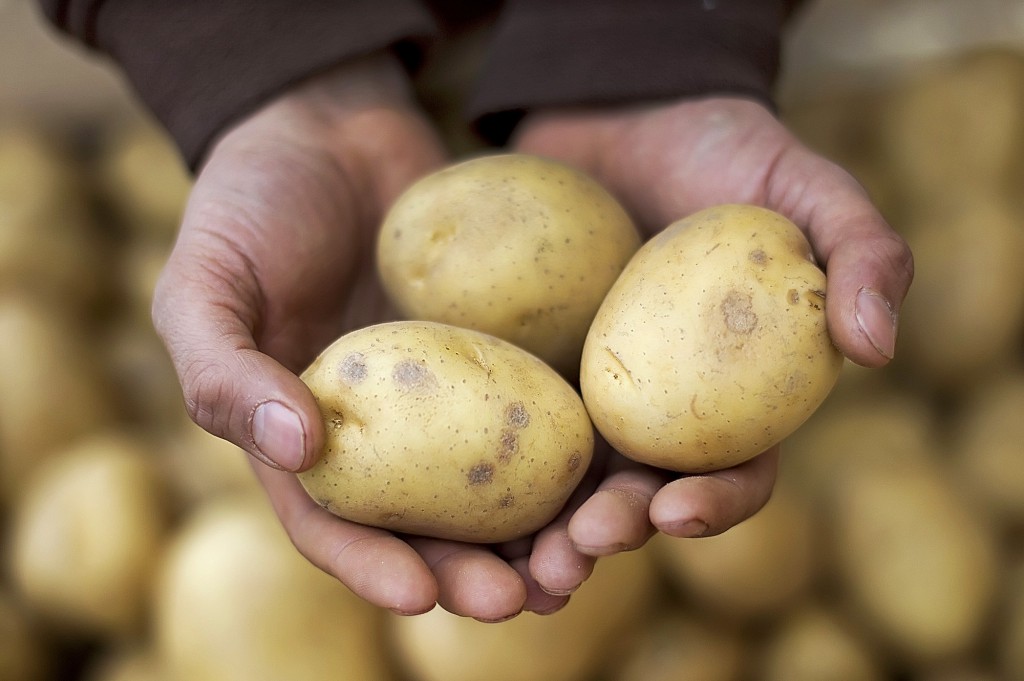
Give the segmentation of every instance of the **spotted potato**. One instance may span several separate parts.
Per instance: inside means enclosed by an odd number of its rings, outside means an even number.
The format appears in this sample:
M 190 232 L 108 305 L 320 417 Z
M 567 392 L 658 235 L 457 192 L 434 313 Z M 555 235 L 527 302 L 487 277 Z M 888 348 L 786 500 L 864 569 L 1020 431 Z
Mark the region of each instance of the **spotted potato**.
M 326 431 L 326 444 L 320 461 L 298 477 L 312 498 L 334 514 L 352 521 L 406 533 L 479 543 L 501 542 L 528 535 L 553 520 L 579 482 L 593 457 L 594 432 L 580 396 L 562 377 L 536 357 L 507 342 L 483 333 L 434 322 L 400 321 L 362 328 L 337 339 L 301 375 L 318 401 Z
M 591 327 L 584 348 L 580 381 L 583 398 L 598 431 L 628 458 L 675 471 L 696 472 L 723 469 L 752 458 L 794 432 L 824 400 L 836 382 L 844 359 L 829 337 L 824 313 L 826 281 L 802 232 L 784 216 L 752 205 L 722 205 L 700 211 L 669 226 L 638 251 L 608 294 Z

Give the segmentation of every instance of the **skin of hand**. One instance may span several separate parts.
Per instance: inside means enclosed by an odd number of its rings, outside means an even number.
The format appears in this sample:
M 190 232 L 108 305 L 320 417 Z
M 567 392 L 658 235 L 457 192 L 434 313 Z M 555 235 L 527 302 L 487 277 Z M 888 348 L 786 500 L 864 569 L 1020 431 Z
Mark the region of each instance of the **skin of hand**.
M 561 160 L 588 172 L 617 196 L 649 236 L 680 218 L 708 206 L 726 203 L 753 203 L 785 214 L 804 230 L 828 276 L 826 313 L 830 336 L 847 358 L 866 367 L 882 367 L 894 356 L 899 309 L 913 278 L 913 257 L 906 243 L 885 221 L 856 180 L 838 166 L 807 149 L 762 103 L 738 97 L 710 97 L 615 108 L 550 110 L 529 115 L 518 128 L 513 143 L 516 150 Z M 718 534 L 757 512 L 772 494 L 779 458 L 778 446 L 751 460 L 734 468 L 702 475 L 666 477 L 664 473 L 613 457 L 609 475 L 566 525 L 570 543 L 584 554 L 595 556 L 641 545 L 650 530 L 637 520 L 636 509 L 643 509 L 656 529 L 681 538 Z M 545 554 L 535 550 L 530 570 L 545 584 L 557 579 L 539 559 Z

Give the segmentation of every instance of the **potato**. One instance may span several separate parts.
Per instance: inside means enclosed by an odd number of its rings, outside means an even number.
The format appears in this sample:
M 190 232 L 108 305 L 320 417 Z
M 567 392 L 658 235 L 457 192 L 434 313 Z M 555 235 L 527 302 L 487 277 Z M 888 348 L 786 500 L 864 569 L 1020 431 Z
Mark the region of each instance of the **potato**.
M 656 576 L 647 551 L 642 549 L 599 559 L 592 575 L 561 610 L 545 617 L 527 611 L 513 619 L 499 623 L 486 623 L 452 614 L 439 607 L 416 617 L 388 616 L 390 644 L 410 681 L 587 681 L 596 678 L 601 668 L 618 657 L 617 646 L 641 624 L 649 611 L 656 591 Z
M 0 295 L 0 365 L 3 369 L 0 373 L 0 504 L 10 504 L 23 487 L 30 473 L 55 450 L 66 446 L 83 436 L 111 423 L 114 410 L 110 393 L 97 360 L 97 353 L 85 328 L 74 319 L 37 299 L 26 295 Z
M 328 678 L 349 681 L 386 681 L 391 678 L 381 641 L 381 612 L 359 598 L 338 581 L 310 564 L 296 551 L 263 498 L 239 498 L 208 503 L 183 526 L 171 545 L 158 582 L 154 615 L 156 648 L 171 680 L 192 681 L 321 681 Z
M 602 299 L 640 243 L 638 232 L 627 214 L 607 191 L 581 172 L 549 160 L 521 154 L 504 154 L 470 159 L 422 179 L 407 190 L 389 211 L 378 238 L 378 263 L 382 283 L 399 310 L 407 317 L 442 322 L 487 332 L 526 349 L 573 379 L 578 372 L 580 355 L 587 330 Z
M 783 617 L 771 631 L 763 647 L 758 668 L 761 673 L 755 677 L 764 681 L 819 681 L 823 679 L 841 679 L 845 681 L 885 681 L 891 677 L 884 663 L 884 657 L 856 630 L 837 613 L 818 603 L 808 602 Z
M 151 585 L 169 521 L 157 470 L 143 442 L 123 433 L 111 431 L 85 439 L 54 455 L 31 479 L 23 499 L 15 510 L 12 534 L 11 567 L 13 582 L 27 603 L 55 626 L 71 634 L 108 637 L 136 635 L 142 630 Z
M 824 312 L 825 276 L 814 263 L 809 244 L 799 228 L 779 214 L 755 206 L 725 205 L 706 209 L 674 223 L 649 241 L 632 259 L 605 299 L 589 332 L 583 354 L 580 381 L 584 401 L 597 429 L 617 450 L 633 460 L 676 471 L 699 472 L 725 468 L 750 459 L 791 434 L 821 404 L 837 380 L 844 360 L 828 336 Z
M 97 174 L 101 187 L 101 194 L 134 238 L 166 245 L 171 243 L 177 231 L 192 184 L 192 178 L 168 135 L 153 125 L 133 124 L 128 126 L 120 126 L 103 141 Z
M 362 328 L 336 340 L 301 376 L 318 400 L 328 437 L 321 460 L 298 477 L 312 497 L 330 511 L 346 519 L 403 532 L 473 542 L 498 542 L 525 536 L 548 523 L 558 513 L 586 471 L 593 453 L 593 430 L 581 399 L 563 378 L 537 358 L 507 342 L 479 332 L 431 322 L 395 322 Z
M 1024 369 L 1018 366 L 1013 369 L 1004 368 L 1002 373 L 986 381 L 979 381 L 972 392 L 967 395 L 952 419 L 950 438 L 953 464 L 963 484 L 987 504 L 1001 521 L 1011 527 L 1024 527 L 1024 417 Z
M 940 448 L 936 434 L 938 418 L 932 405 L 920 396 L 894 388 L 864 393 L 846 401 L 831 400 L 785 441 L 779 475 L 812 501 L 819 510 L 829 507 L 838 489 L 844 485 L 847 477 L 866 465 L 877 467 L 914 462 L 926 465 L 938 458 L 936 453 Z
M 763 509 L 749 519 L 719 535 L 699 538 L 678 538 L 660 534 L 650 540 L 659 564 L 671 583 L 689 600 L 720 618 L 740 623 L 765 621 L 797 602 L 809 592 L 819 572 L 817 531 L 807 506 L 787 489 L 779 488 Z
M 24 128 L 0 128 L 0 290 L 27 290 L 73 309 L 94 306 L 108 290 L 106 252 L 85 192 L 73 161 L 60 147 L 38 130 Z
M 644 624 L 638 633 L 638 638 L 624 654 L 621 664 L 609 678 L 615 681 L 677 681 L 682 678 L 691 681 L 738 681 L 747 678 L 745 671 L 749 662 L 746 644 L 740 631 L 710 619 L 693 616 L 682 607 L 677 606 L 671 610 L 661 613 Z
M 879 130 L 884 163 L 892 169 L 892 177 L 902 193 L 918 205 L 928 205 L 937 198 L 956 193 L 996 190 L 1010 196 L 1019 196 L 1024 144 L 1024 54 L 1014 49 L 993 47 L 972 50 L 933 62 L 910 77 L 892 94 Z
M 959 482 L 938 465 L 907 462 L 902 465 L 863 466 L 856 474 L 847 475 L 844 484 L 837 488 L 830 535 L 837 562 L 836 578 L 843 598 L 881 645 L 913 664 L 940 663 L 975 652 L 992 614 L 998 586 L 1000 553 L 994 529 L 985 515 L 966 498 Z
M 933 201 L 929 209 L 918 212 L 915 219 L 906 226 L 907 241 L 914 252 L 917 275 L 905 303 L 901 319 L 901 351 L 893 364 L 924 386 L 954 394 L 987 373 L 999 373 L 1008 358 L 1019 356 L 1024 330 L 1024 232 L 1024 213 L 1019 206 L 984 191 L 968 197 Z

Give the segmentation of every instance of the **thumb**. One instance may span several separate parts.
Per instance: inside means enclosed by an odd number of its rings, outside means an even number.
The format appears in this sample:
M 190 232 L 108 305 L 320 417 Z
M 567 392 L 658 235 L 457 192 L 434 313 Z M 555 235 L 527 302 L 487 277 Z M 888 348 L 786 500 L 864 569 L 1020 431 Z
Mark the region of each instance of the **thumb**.
M 178 376 L 188 414 L 203 429 L 239 446 L 261 461 L 275 468 L 291 471 L 303 470 L 315 461 L 324 440 L 323 426 L 315 399 L 305 384 L 283 365 L 257 349 L 251 329 L 244 315 L 236 312 L 236 303 L 203 278 L 214 278 L 223 285 L 223 278 L 211 274 L 211 269 L 191 268 L 188 277 L 181 276 L 173 256 L 161 277 L 154 295 L 153 322 L 170 355 Z
M 785 196 L 773 199 L 769 190 L 769 201 L 780 205 L 782 211 L 806 229 L 819 262 L 823 264 L 828 278 L 826 313 L 830 333 L 836 345 L 850 360 L 867 367 L 880 367 L 893 358 L 898 332 L 899 311 L 913 278 L 913 257 L 907 244 L 890 226 L 872 203 L 866 192 L 854 178 L 838 166 L 802 147 L 797 147 L 777 166 L 773 186 L 785 194 L 785 188 L 801 187 L 802 191 L 790 195 L 789 207 Z

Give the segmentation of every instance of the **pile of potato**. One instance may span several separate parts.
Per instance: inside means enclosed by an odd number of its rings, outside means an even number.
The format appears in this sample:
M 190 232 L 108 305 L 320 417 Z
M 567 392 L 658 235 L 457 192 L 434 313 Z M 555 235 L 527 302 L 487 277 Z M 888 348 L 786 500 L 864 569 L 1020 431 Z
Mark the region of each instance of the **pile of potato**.
M 735 681 L 1015 681 L 1024 675 L 1024 260 L 1024 55 L 995 50 L 969 53 L 909 75 L 889 90 L 789 105 L 782 112 L 805 141 L 844 164 L 862 181 L 915 250 L 918 275 L 906 307 L 895 364 L 880 372 L 847 366 L 826 405 L 785 442 L 777 492 L 760 514 L 720 536 L 686 541 L 657 536 L 642 550 L 601 561 L 593 577 L 559 613 L 487 625 L 436 610 L 407 619 L 372 609 L 300 558 L 277 523 L 239 450 L 202 432 L 186 420 L 175 377 L 147 318 L 153 282 L 171 242 L 190 183 L 165 139 L 150 129 L 117 130 L 61 141 L 21 125 L 0 129 L 0 451 L 0 681 L 107 681 L 358 680 Z

